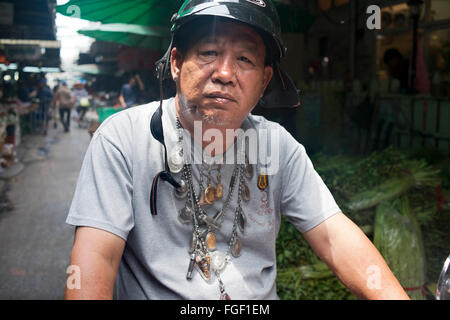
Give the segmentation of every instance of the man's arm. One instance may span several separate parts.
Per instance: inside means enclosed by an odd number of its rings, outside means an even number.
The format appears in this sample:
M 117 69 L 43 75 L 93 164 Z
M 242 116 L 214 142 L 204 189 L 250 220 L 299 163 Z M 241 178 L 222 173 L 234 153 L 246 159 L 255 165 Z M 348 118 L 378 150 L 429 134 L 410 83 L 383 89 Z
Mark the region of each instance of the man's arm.
M 123 94 L 121 93 L 119 97 L 119 101 L 120 105 L 124 108 L 126 108 L 126 102 L 125 102 Z
M 145 87 L 138 73 L 135 77 L 136 81 L 138 82 L 139 88 L 142 91 L 146 90 L 145 89 Z
M 353 294 L 362 299 L 381 299 L 385 300 L 410 299 L 401 286 L 376 248 L 356 224 L 355 224 L 342 213 L 338 213 L 323 222 L 314 228 L 308 231 L 303 234 L 305 238 L 319 257 L 326 263 L 339 279 Z
M 71 289 L 66 286 L 64 299 L 81 299 L 85 300 L 94 299 L 98 300 L 103 299 L 112 299 L 114 286 L 118 269 L 126 242 L 121 238 L 111 233 L 102 230 L 89 227 L 78 227 L 75 234 L 75 238 L 71 256 L 71 266 L 77 266 L 80 273 L 80 285 L 79 289 Z

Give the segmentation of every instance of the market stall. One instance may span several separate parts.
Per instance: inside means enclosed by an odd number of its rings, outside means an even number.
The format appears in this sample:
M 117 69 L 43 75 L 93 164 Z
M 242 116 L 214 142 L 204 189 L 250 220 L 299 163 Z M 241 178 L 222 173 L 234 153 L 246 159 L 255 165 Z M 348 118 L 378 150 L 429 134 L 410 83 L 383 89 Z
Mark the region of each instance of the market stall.
M 20 145 L 22 134 L 22 128 L 25 126 L 30 126 L 32 125 L 31 121 L 38 108 L 38 104 L 34 103 L 23 103 L 18 99 L 10 99 L 0 102 L 0 149 L 2 158 L 0 158 L 0 163 L 3 168 L 11 166 L 15 162 L 14 149 Z

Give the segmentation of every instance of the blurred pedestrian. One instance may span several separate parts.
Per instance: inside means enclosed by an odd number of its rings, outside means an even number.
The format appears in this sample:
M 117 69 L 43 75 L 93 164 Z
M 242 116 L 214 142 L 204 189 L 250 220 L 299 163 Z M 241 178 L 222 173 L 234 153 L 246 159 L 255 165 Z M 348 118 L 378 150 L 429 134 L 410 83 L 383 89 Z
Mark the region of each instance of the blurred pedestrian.
M 30 102 L 30 91 L 28 87 L 25 82 L 26 81 L 20 80 L 18 84 L 18 98 L 22 101 L 20 102 L 25 103 Z
M 129 108 L 134 106 L 138 104 L 141 93 L 145 88 L 143 82 L 138 74 L 130 77 L 127 83 L 122 86 L 120 93 L 119 99 L 120 103 L 123 108 Z
M 61 85 L 57 91 L 55 95 L 55 103 L 54 107 L 56 113 L 56 109 L 59 108 L 60 120 L 64 128 L 64 132 L 68 132 L 70 130 L 70 126 L 71 110 L 75 108 L 76 99 L 71 92 L 67 86 L 67 84 L 64 80 Z
M 81 124 L 88 109 L 90 105 L 89 100 L 89 95 L 86 89 L 85 88 L 84 83 L 80 81 L 77 81 L 74 86 L 73 90 L 72 91 L 73 96 L 76 98 L 76 110 L 78 114 L 79 118 L 79 127 L 81 127 Z
M 47 82 L 45 78 L 40 80 L 37 95 L 40 104 L 39 107 L 39 121 L 41 121 L 42 128 L 43 130 L 43 134 L 46 135 L 48 126 L 50 106 L 53 98 L 52 90 L 48 87 Z

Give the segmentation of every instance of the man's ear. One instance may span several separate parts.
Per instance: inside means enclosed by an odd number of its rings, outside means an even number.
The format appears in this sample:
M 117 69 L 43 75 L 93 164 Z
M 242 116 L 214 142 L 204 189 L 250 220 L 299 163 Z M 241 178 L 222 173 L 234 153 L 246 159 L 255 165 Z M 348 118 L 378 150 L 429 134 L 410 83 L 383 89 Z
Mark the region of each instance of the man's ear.
M 175 47 L 173 48 L 172 48 L 170 57 L 171 65 L 170 63 L 171 69 L 171 74 L 174 81 L 176 81 L 179 77 L 181 71 L 181 67 L 183 62 L 183 58 L 181 52 Z
M 264 89 L 262 94 L 264 94 L 265 91 L 272 78 L 273 74 L 273 67 L 269 65 L 266 65 L 264 69 L 263 85 L 263 89 Z

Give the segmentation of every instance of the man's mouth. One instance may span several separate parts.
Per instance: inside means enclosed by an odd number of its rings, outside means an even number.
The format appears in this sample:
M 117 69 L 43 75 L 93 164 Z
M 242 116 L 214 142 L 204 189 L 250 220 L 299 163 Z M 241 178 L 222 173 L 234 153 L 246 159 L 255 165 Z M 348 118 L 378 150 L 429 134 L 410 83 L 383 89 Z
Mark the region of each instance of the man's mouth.
M 226 104 L 232 102 L 236 102 L 236 99 L 231 95 L 226 93 L 220 92 L 210 92 L 212 93 L 205 94 L 205 97 L 209 99 L 212 99 L 219 103 L 224 104 Z

